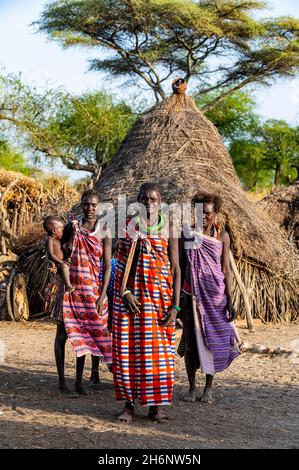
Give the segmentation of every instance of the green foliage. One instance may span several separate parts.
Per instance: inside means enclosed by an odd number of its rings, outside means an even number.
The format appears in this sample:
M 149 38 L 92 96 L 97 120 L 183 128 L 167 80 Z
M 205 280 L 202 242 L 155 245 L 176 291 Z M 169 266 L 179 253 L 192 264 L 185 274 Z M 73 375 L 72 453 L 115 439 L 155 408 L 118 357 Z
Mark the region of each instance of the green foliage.
M 227 96 L 222 100 L 216 106 L 205 113 L 206 117 L 217 127 L 222 137 L 227 143 L 234 139 L 243 137 L 251 126 L 259 120 L 259 119 L 255 112 L 256 103 L 254 97 L 248 93 L 243 91 L 238 91 L 233 94 Z M 195 100 L 198 107 L 203 108 L 208 101 L 217 97 L 217 93 L 214 93 L 207 96 L 200 97 Z
M 5 169 L 3 170 L 18 172 L 28 176 L 32 174 L 32 169 L 28 166 L 26 160 L 24 156 L 12 150 L 9 145 L 5 140 L 0 140 L 0 169 Z
M 34 150 L 36 160 L 47 158 L 54 159 L 60 159 L 67 168 L 91 173 L 95 179 L 100 175 L 102 169 L 110 160 L 135 120 L 135 116 L 129 106 L 123 102 L 114 103 L 112 97 L 103 92 L 88 92 L 80 96 L 74 96 L 62 90 L 55 90 L 49 89 L 41 93 L 34 88 L 23 84 L 20 79 L 13 76 L 0 78 L 0 97 L 3 104 L 0 110 L 0 122 L 12 125 L 25 146 Z
M 250 139 L 238 139 L 231 142 L 229 149 L 235 168 L 240 179 L 246 189 L 253 190 L 260 190 L 265 188 L 270 189 L 273 185 L 273 171 L 264 167 L 263 154 L 263 145 L 258 142 L 252 141 Z
M 284 121 L 278 120 L 268 120 L 262 123 L 258 121 L 248 128 L 247 135 L 242 138 L 232 140 L 229 146 L 230 153 L 239 176 L 246 187 L 250 189 L 254 189 L 268 188 L 274 185 L 287 184 L 296 178 L 299 167 L 299 128 L 291 126 Z
M 192 89 L 200 96 L 218 90 L 217 96 L 207 102 L 205 108 L 211 108 L 225 96 L 251 83 L 271 84 L 276 77 L 294 76 L 299 66 L 299 19 L 284 17 L 273 19 L 256 19 L 256 11 L 265 8 L 265 2 L 249 0 L 71 0 L 55 0 L 47 3 L 39 19 L 35 24 L 40 31 L 45 33 L 64 47 L 87 47 L 95 50 L 95 56 L 90 65 L 91 69 L 106 71 L 112 76 L 133 77 L 137 79 L 136 83 L 143 81 L 151 88 L 157 101 L 165 98 L 165 86 L 170 77 L 183 76 L 187 81 L 192 77 Z
M 292 168 L 299 168 L 299 127 L 294 127 L 282 120 L 276 120 L 272 119 L 267 121 L 257 129 L 257 138 L 259 138 L 263 144 L 263 163 L 265 168 L 274 171 L 274 184 L 278 185 L 282 182 L 288 181 L 289 177 L 296 177 L 296 173 Z

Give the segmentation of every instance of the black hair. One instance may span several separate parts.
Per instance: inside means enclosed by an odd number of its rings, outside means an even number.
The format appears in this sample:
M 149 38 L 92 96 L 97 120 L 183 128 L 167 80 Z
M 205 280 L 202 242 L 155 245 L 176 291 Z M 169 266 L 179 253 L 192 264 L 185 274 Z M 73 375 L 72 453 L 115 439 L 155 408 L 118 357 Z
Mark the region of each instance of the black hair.
M 141 194 L 148 191 L 155 191 L 160 194 L 161 198 L 162 196 L 162 189 L 159 183 L 155 182 L 147 182 L 143 184 L 142 184 L 139 190 L 137 201 L 140 202 Z
M 84 191 L 81 197 L 81 205 L 84 199 L 84 198 L 91 197 L 97 197 L 99 201 L 99 203 L 101 199 L 100 194 L 96 189 L 89 189 Z
M 196 193 L 193 197 L 192 200 L 192 204 L 199 203 L 213 203 L 215 213 L 219 213 L 220 212 L 222 205 L 222 199 L 219 195 L 215 194 L 200 193 Z
M 64 224 L 65 223 L 63 219 L 61 217 L 53 215 L 46 217 L 43 222 L 43 227 L 45 231 L 46 231 L 48 235 L 51 235 L 54 227 L 55 222 L 60 222 Z

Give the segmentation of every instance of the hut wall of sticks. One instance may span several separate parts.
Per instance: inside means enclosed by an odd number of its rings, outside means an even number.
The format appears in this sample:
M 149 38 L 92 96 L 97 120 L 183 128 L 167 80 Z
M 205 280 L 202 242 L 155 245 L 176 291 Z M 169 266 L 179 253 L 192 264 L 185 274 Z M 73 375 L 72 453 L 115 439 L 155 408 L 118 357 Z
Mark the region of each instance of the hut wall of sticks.
M 279 227 L 272 222 L 267 213 L 248 200 L 235 171 L 231 158 L 226 149 L 217 130 L 197 107 L 192 99 L 184 94 L 180 82 L 173 94 L 141 116 L 125 139 L 111 163 L 104 171 L 97 187 L 105 201 L 116 203 L 118 194 L 126 195 L 129 202 L 135 201 L 139 186 L 147 181 L 157 181 L 163 186 L 165 203 L 183 203 L 191 200 L 195 192 L 216 193 L 222 196 L 224 202 L 221 216 L 222 224 L 229 232 L 231 236 L 235 277 L 233 293 L 234 304 L 240 315 L 244 317 L 246 312 L 265 322 L 272 322 L 294 320 L 298 317 L 299 305 L 298 287 L 299 283 L 299 258 L 293 245 Z
M 42 182 L 17 173 L 0 170 L 0 319 L 25 320 L 36 313 L 42 312 L 44 299 L 44 290 L 47 284 L 49 276 L 44 254 L 44 239 L 45 235 L 42 225 L 42 221 L 45 216 L 51 214 L 64 216 L 79 199 L 78 193 L 64 180 L 54 177 L 45 178 Z

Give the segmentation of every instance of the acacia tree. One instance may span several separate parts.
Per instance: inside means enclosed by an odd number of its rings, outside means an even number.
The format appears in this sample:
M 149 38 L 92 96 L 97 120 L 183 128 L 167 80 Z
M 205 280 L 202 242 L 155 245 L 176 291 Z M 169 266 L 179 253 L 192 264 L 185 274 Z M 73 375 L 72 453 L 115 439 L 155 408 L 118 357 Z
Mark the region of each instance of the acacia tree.
M 188 82 L 192 77 L 192 85 L 195 95 L 204 95 L 217 90 L 217 95 L 204 104 L 203 109 L 209 109 L 231 93 L 251 83 L 271 84 L 274 78 L 292 76 L 298 71 L 299 57 L 299 45 L 298 40 L 299 20 L 289 17 L 257 19 L 255 13 L 265 7 L 265 2 L 249 0 L 58 0 L 47 3 L 39 19 L 35 24 L 39 30 L 65 47 L 79 46 L 95 50 L 95 57 L 91 60 L 90 69 L 104 71 L 115 77 L 138 78 L 137 82 L 143 81 L 153 92 L 157 102 L 165 97 L 165 84 L 171 78 L 181 74 Z
M 41 92 L 34 88 L 24 84 L 19 78 L 12 75 L 7 77 L 0 77 L 0 121 L 5 128 L 14 128 L 18 137 L 25 147 L 34 151 L 36 162 L 43 157 L 60 160 L 68 169 L 89 172 L 95 181 L 99 178 L 102 169 L 110 160 L 135 120 L 135 116 L 130 107 L 123 102 L 115 104 L 111 96 L 101 92 L 89 92 L 79 96 L 74 96 L 62 90 L 55 90 L 51 89 Z

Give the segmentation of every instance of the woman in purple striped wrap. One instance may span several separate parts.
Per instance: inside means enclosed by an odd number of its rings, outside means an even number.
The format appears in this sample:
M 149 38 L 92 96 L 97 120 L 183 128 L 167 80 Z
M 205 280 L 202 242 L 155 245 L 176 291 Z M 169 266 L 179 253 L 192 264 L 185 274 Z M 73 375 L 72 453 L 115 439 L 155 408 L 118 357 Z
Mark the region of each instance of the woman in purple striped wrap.
M 184 355 L 190 388 L 185 401 L 196 401 L 196 390 L 195 381 L 196 369 L 200 368 L 206 375 L 206 385 L 200 401 L 204 403 L 212 403 L 212 385 L 214 374 L 223 371 L 240 352 L 238 347 L 239 339 L 233 321 L 236 317 L 236 313 L 233 309 L 231 295 L 231 274 L 229 257 L 230 239 L 229 235 L 216 224 L 216 216 L 221 207 L 221 199 L 215 195 L 200 194 L 193 197 L 192 204 L 197 208 L 202 204 L 202 231 L 198 231 L 192 227 L 185 227 L 181 240 L 181 259 L 183 279 L 182 292 L 182 317 L 184 328 L 183 333 L 185 346 Z

